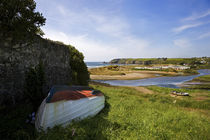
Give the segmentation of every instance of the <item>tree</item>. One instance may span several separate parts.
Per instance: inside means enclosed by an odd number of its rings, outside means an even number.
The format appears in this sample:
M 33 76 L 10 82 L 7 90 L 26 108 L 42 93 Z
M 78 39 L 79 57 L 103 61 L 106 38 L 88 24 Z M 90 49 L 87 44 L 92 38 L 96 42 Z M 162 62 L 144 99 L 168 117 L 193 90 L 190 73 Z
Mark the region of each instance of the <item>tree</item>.
M 37 12 L 35 12 L 36 4 L 33 0 L 0 0 L 0 41 L 4 40 L 8 40 L 13 42 L 14 43 L 18 43 L 25 40 L 33 39 L 36 35 L 41 36 L 44 34 L 40 28 L 40 27 L 44 25 L 46 20 L 42 15 L 41 13 Z

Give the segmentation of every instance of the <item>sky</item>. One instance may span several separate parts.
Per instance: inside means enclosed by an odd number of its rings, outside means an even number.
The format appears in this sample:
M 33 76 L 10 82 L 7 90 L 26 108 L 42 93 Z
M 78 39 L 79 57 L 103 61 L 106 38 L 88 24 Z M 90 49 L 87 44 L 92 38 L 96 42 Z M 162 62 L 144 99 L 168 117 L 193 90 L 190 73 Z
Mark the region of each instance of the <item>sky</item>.
M 42 13 L 46 20 L 46 24 L 42 28 L 45 34 L 43 38 L 48 38 L 57 41 L 61 41 L 76 47 L 85 57 L 85 61 L 109 61 L 115 58 L 149 58 L 166 57 L 170 58 L 179 57 L 193 57 L 210 56 L 210 0 L 34 0 L 37 4 L 36 10 Z

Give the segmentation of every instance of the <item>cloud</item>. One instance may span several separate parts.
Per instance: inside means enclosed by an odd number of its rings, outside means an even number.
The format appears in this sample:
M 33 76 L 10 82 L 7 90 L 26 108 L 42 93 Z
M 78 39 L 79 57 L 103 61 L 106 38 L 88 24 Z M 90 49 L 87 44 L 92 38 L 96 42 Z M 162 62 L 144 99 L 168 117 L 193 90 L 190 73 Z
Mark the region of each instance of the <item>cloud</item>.
M 121 5 L 123 0 L 118 0 L 114 1 L 112 0 L 98 1 L 96 0 L 89 2 L 85 0 L 77 0 L 61 1 L 59 2 L 55 0 L 50 1 L 48 0 L 37 0 L 40 8 L 39 11 L 44 11 L 43 13 L 47 20 L 46 26 L 42 28 L 45 33 L 45 38 L 49 38 L 56 41 L 61 41 L 66 44 L 70 44 L 74 46 L 85 55 L 85 61 L 108 61 L 114 58 L 155 57 L 173 57 L 191 55 L 192 49 L 190 42 L 186 39 L 178 39 L 173 41 L 174 45 L 178 46 L 180 47 L 174 47 L 168 48 L 172 43 L 170 39 L 170 33 L 162 37 L 163 30 L 169 29 L 166 27 L 155 30 L 154 29 L 159 26 L 152 27 L 152 24 L 159 24 L 147 17 L 145 17 L 140 14 L 134 19 L 127 16 L 126 11 L 122 11 L 124 5 Z M 185 30 L 206 24 L 207 23 L 199 22 L 193 23 L 194 21 L 187 20 L 187 24 L 173 29 L 173 32 L 179 33 Z M 185 47 L 184 51 L 180 52 L 181 47 Z M 157 34 L 158 31 L 158 37 L 152 34 Z M 137 18 L 141 20 L 137 22 Z
M 205 33 L 199 36 L 198 39 L 202 39 L 205 38 L 210 37 L 210 32 L 206 32 L 208 33 Z
M 68 34 L 63 32 L 49 29 L 43 29 L 45 33 L 45 38 L 50 38 L 51 40 L 60 41 L 64 42 L 66 44 L 70 44 L 74 46 L 80 51 L 84 54 L 86 62 L 87 61 L 102 61 L 106 60 L 107 61 L 117 57 L 137 57 L 142 56 L 139 54 L 143 54 L 145 48 L 149 45 L 147 41 L 139 39 L 129 36 L 121 38 L 121 39 L 114 43 L 109 43 L 105 42 L 95 39 L 95 40 L 90 38 L 87 34 L 81 35 Z
M 198 19 L 203 18 L 210 15 L 210 9 L 207 10 L 207 11 L 203 13 L 198 13 L 200 14 L 197 13 L 183 19 L 183 21 L 197 20 Z
M 178 39 L 173 41 L 174 45 L 182 48 L 187 48 L 192 46 L 189 40 L 187 39 Z
M 194 28 L 202 25 L 205 23 L 203 23 L 199 22 L 201 23 L 197 23 L 191 24 L 183 25 L 179 27 L 174 28 L 172 31 L 176 33 L 179 33 L 187 29 Z
M 128 33 L 129 26 L 126 22 L 126 21 L 123 20 L 116 17 L 111 17 L 113 18 L 105 18 L 104 21 L 97 25 L 99 26 L 96 27 L 96 31 L 100 32 L 101 33 L 108 34 L 106 35 L 118 37 L 123 36 L 127 31 Z
M 114 15 L 112 10 L 107 12 L 88 9 L 81 9 L 78 11 L 72 10 L 71 8 L 67 9 L 64 5 L 59 4 L 55 8 L 57 12 L 52 11 L 51 14 L 52 16 L 54 13 L 55 20 L 51 19 L 51 23 L 55 23 L 56 27 L 54 26 L 46 26 L 42 28 L 45 33 L 45 37 L 57 41 L 61 41 L 66 44 L 70 44 L 76 47 L 80 51 L 84 54 L 86 61 L 101 61 L 110 60 L 117 57 L 139 57 L 144 54 L 144 50 L 148 47 L 150 43 L 145 39 L 140 37 L 136 37 L 136 36 L 129 32 L 130 26 L 129 22 L 124 18 L 116 13 Z
M 185 30 L 201 26 L 205 24 L 209 24 L 210 22 L 210 21 L 206 21 L 198 22 L 199 19 L 202 18 L 203 18 L 210 15 L 210 9 L 206 11 L 206 12 L 198 14 L 193 14 L 193 15 L 183 19 L 182 21 L 186 22 L 185 23 L 185 24 L 181 26 L 177 27 L 171 30 L 174 31 L 172 32 L 179 33 Z M 186 23 L 187 22 L 192 22 L 190 23 Z M 197 21 L 197 24 L 196 22 Z

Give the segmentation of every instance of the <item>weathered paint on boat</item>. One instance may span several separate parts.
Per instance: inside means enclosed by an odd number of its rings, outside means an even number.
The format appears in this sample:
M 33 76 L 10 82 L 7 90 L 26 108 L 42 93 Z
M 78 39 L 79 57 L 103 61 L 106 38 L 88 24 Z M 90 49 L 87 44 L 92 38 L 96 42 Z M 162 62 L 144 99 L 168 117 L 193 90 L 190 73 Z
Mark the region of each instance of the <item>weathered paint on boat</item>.
M 56 125 L 60 125 L 65 126 L 69 124 L 72 120 L 78 120 L 91 116 L 93 116 L 100 112 L 104 107 L 105 99 L 103 95 L 99 95 L 101 96 L 94 96 L 83 98 L 82 98 L 75 100 L 63 100 L 50 103 L 51 102 L 47 103 L 47 98 L 45 98 L 41 104 L 37 113 L 35 124 L 36 129 L 39 130 L 41 129 L 46 130 L 48 127 L 51 128 Z

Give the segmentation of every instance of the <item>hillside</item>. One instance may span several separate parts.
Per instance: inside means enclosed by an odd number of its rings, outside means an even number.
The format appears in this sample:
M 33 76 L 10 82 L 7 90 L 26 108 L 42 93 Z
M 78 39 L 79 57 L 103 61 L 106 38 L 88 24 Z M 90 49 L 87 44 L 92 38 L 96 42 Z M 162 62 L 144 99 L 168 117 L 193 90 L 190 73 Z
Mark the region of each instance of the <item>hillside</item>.
M 210 57 L 201 57 L 199 58 L 135 58 L 137 59 L 133 58 L 128 58 L 114 59 L 109 62 L 109 63 L 114 64 L 140 64 L 144 65 L 157 64 L 168 64 L 185 65 L 209 65 L 210 63 Z

